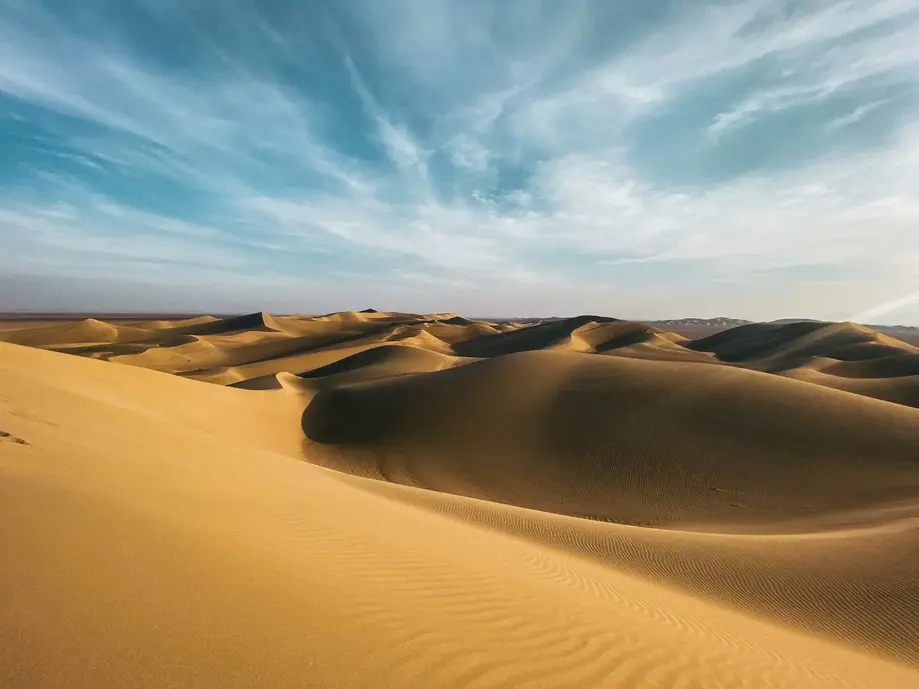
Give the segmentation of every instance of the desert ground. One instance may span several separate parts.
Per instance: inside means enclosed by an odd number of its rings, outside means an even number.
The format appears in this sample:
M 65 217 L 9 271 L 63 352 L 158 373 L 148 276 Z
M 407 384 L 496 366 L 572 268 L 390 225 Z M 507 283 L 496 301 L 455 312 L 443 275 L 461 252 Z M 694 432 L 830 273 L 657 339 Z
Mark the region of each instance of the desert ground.
M 653 325 L 592 316 L 527 323 L 370 311 L 309 317 L 256 314 L 224 318 L 9 322 L 0 334 L 0 687 L 300 687 L 602 687 L 606 688 L 919 687 L 919 347 L 857 323 L 754 323 L 688 336 Z

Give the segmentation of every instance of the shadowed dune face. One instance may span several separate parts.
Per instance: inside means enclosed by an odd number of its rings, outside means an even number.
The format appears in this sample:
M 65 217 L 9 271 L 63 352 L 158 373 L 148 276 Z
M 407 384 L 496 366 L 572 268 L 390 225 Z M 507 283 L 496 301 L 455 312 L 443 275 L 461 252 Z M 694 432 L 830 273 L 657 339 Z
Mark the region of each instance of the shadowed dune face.
M 858 362 L 868 372 L 871 368 L 870 362 L 897 356 L 902 363 L 898 368 L 886 367 L 886 371 L 892 375 L 909 375 L 916 372 L 919 361 L 919 350 L 912 346 L 853 323 L 821 323 L 801 322 L 785 324 L 752 324 L 742 326 L 693 341 L 687 345 L 691 349 L 710 352 L 722 361 L 734 363 L 747 363 L 759 369 L 776 372 L 797 368 L 818 357 L 828 358 L 843 362 Z
M 451 370 L 331 389 L 318 395 L 303 414 L 303 428 L 308 438 L 341 450 L 324 452 L 329 466 L 365 473 L 373 470 L 404 483 L 555 512 L 621 522 L 665 525 L 779 522 L 919 498 L 919 413 L 780 378 L 732 368 L 611 358 L 560 352 L 533 352 L 494 359 Z
M 529 325 L 504 332 L 483 333 L 479 337 L 466 339 L 453 345 L 456 353 L 474 357 L 493 357 L 520 352 L 549 349 L 557 349 L 596 353 L 611 353 L 642 358 L 640 352 L 648 352 L 648 358 L 667 358 L 689 361 L 705 359 L 678 345 L 686 338 L 670 333 L 666 333 L 646 324 L 594 316 L 579 317 Z M 658 357 L 651 354 L 652 348 L 658 348 Z M 639 345 L 647 345 L 645 350 L 634 348 Z
M 0 614 L 0 685 L 15 687 L 328 687 L 809 687 L 912 689 L 919 685 L 919 423 L 914 347 L 854 324 L 748 325 L 694 341 L 645 324 L 591 316 L 538 323 L 491 323 L 449 314 L 388 314 L 370 310 L 310 317 L 270 315 L 108 323 L 96 320 L 0 332 L 0 589 L 13 592 Z
M 687 348 L 710 353 L 723 362 L 778 374 L 799 380 L 914 407 L 919 407 L 919 348 L 854 323 L 824 323 L 802 322 L 781 324 L 749 324 L 686 343 Z
M 390 345 L 382 345 L 358 353 L 322 367 L 300 374 L 301 379 L 322 379 L 330 382 L 350 382 L 354 380 L 366 379 L 372 369 L 374 378 L 437 370 L 455 364 L 455 358 L 442 355 L 414 347 Z

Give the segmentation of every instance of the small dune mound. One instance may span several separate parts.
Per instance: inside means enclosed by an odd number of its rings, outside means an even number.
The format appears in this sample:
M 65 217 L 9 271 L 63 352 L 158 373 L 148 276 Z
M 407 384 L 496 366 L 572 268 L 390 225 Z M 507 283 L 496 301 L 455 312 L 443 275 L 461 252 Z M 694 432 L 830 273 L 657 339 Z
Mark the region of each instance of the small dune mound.
M 349 324 L 357 324 L 369 322 L 373 322 L 388 321 L 393 323 L 418 322 L 425 320 L 422 315 L 398 312 L 381 312 L 371 309 L 367 309 L 359 312 L 351 311 L 335 312 L 322 315 L 315 319 L 331 322 Z
M 454 349 L 458 354 L 477 357 L 491 357 L 526 351 L 543 350 L 564 350 L 600 354 L 614 354 L 627 357 L 669 360 L 708 361 L 710 357 L 683 348 L 679 343 L 686 339 L 676 334 L 662 331 L 647 324 L 593 316 L 580 317 L 521 326 L 502 332 L 487 332 L 476 338 L 457 340 Z M 490 331 L 496 330 L 488 325 Z
M 303 429 L 326 465 L 361 474 L 374 473 L 397 482 L 553 512 L 619 522 L 658 525 L 768 523 L 841 511 L 919 496 L 915 457 L 919 457 L 919 411 L 734 367 L 626 359 L 556 351 L 515 354 L 448 370 L 333 389 L 319 394 L 303 414 Z
M 276 330 L 273 326 L 273 319 L 270 315 L 260 312 L 240 316 L 211 320 L 203 320 L 187 325 L 174 328 L 171 332 L 198 335 L 210 335 L 227 334 L 248 331 L 267 331 Z
M 129 363 L 123 357 L 140 355 L 152 350 L 168 350 L 186 345 L 191 345 L 199 341 L 198 337 L 190 335 L 169 333 L 159 336 L 148 338 L 123 340 L 93 344 L 57 345 L 51 348 L 59 352 L 109 360 L 120 359 L 121 363 Z M 153 355 L 152 360 L 158 360 L 175 354 L 165 353 L 160 355 Z
M 827 365 L 824 360 L 818 359 L 815 365 L 801 367 L 784 372 L 780 375 L 815 384 L 903 405 L 919 408 L 919 375 L 898 375 L 890 377 L 882 377 L 874 375 L 855 376 L 830 373 L 839 363 Z M 878 373 L 875 369 L 872 373 Z
M 212 316 L 199 316 L 190 318 L 177 320 L 146 320 L 131 322 L 129 325 L 147 330 L 164 330 L 176 328 L 182 328 L 205 324 L 213 322 L 219 319 Z
M 500 333 L 497 329 L 485 323 L 471 321 L 466 325 L 442 321 L 424 323 L 423 328 L 438 339 L 451 345 L 476 339 Z
M 238 382 L 230 383 L 227 387 L 250 390 L 286 390 L 299 393 L 306 393 L 310 392 L 315 388 L 309 382 L 304 380 L 293 374 L 282 372 L 283 373 L 272 374 Z
M 567 342 L 560 343 L 552 349 L 567 349 L 572 351 L 612 355 L 624 357 L 659 360 L 711 362 L 710 355 L 686 349 L 679 344 L 687 339 L 677 334 L 663 331 L 643 323 L 623 321 L 604 323 L 589 323 L 579 327 L 572 332 Z
M 916 351 L 911 346 L 855 323 L 796 322 L 785 324 L 753 324 L 741 326 L 690 342 L 685 346 L 700 351 L 712 352 L 720 361 L 752 365 L 762 370 L 776 372 L 789 370 L 806 364 L 815 357 L 829 358 L 847 362 L 864 361 Z
M 493 357 L 520 352 L 563 347 L 569 343 L 573 332 L 584 326 L 608 323 L 623 323 L 617 319 L 586 315 L 562 320 L 545 322 L 515 328 L 489 336 L 482 337 L 456 345 L 456 353 L 464 356 L 483 357 Z
M 118 363 L 172 373 L 177 373 L 207 367 L 223 366 L 227 364 L 225 353 L 218 347 L 204 339 L 191 335 L 171 335 L 169 339 L 153 344 L 144 344 L 143 350 L 135 351 L 132 346 L 122 345 L 111 353 L 109 360 Z
M 651 342 L 656 339 L 662 341 L 657 335 L 658 330 L 645 324 L 624 321 L 614 322 L 590 322 L 580 326 L 573 330 L 565 344 L 575 351 L 598 353 L 613 349 Z
M 141 329 L 129 326 L 118 326 L 93 318 L 88 318 L 71 323 L 18 330 L 0 332 L 0 341 L 27 346 L 50 348 L 65 346 L 103 344 L 134 340 L 149 335 Z
M 794 322 L 790 323 L 745 325 L 685 344 L 693 350 L 708 352 L 721 361 L 782 375 L 791 378 L 848 392 L 915 407 L 919 406 L 919 349 L 913 346 L 855 323 Z
M 175 372 L 177 376 L 203 382 L 206 382 L 222 386 L 230 386 L 248 379 L 246 376 L 240 374 L 236 368 L 232 367 L 223 367 L 218 366 L 214 367 L 184 370 Z
M 461 316 L 453 314 L 444 314 L 445 317 L 436 317 L 435 320 L 439 323 L 456 326 L 472 326 L 480 323 L 477 321 L 471 320 Z
M 374 317 L 376 313 L 345 311 L 326 314 L 319 318 L 331 322 L 347 324 L 358 324 L 363 323 L 370 318 Z
M 444 354 L 452 354 L 453 350 L 450 345 L 427 330 L 424 324 L 418 325 L 410 325 L 398 327 L 384 339 L 389 342 L 396 342 Z
M 822 373 L 847 378 L 874 379 L 919 376 L 919 352 L 899 351 L 895 353 L 859 361 L 834 361 L 821 369 Z
M 454 366 L 459 362 L 458 358 L 407 345 L 383 345 L 371 348 L 308 372 L 299 374 L 298 378 L 321 382 L 321 387 L 365 381 L 414 373 L 437 371 Z

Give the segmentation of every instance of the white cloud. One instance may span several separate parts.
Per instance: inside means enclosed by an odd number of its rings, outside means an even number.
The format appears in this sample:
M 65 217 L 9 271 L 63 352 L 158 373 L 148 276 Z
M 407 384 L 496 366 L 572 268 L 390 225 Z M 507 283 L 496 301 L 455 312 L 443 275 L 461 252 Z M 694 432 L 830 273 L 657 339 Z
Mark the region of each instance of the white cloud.
M 591 2 L 578 2 L 570 14 L 552 15 L 552 3 L 530 2 L 503 34 L 490 17 L 447 0 L 387 1 L 366 8 L 366 46 L 383 77 L 373 82 L 358 66 L 339 31 L 331 35 L 374 142 L 390 164 L 373 163 L 327 133 L 337 124 L 333 106 L 232 56 L 193 72 L 166 71 L 141 60 L 120 42 L 79 35 L 33 4 L 19 5 L 17 22 L 0 22 L 0 92 L 98 125 L 94 131 L 54 130 L 72 149 L 58 154 L 99 172 L 113 169 L 127 178 L 165 178 L 206 199 L 205 206 L 178 218 L 130 207 L 130 200 L 60 176 L 43 178 L 44 191 L 58 202 L 1 194 L 0 232 L 17 235 L 18 258 L 61 264 L 71 256 L 89 264 L 145 255 L 147 261 L 208 263 L 227 273 L 248 270 L 258 249 L 360 255 L 413 287 L 433 275 L 441 286 L 492 283 L 513 294 L 544 295 L 551 285 L 573 299 L 597 299 L 615 280 L 616 270 L 646 270 L 648 282 L 681 264 L 703 265 L 693 284 L 811 266 L 876 274 L 884 292 L 905 293 L 918 258 L 919 136 L 911 129 L 889 132 L 888 143 L 772 171 L 684 188 L 669 187 L 636 165 L 630 126 L 729 74 L 764 60 L 781 79 L 739 95 L 710 123 L 710 147 L 726 131 L 742 136 L 745 124 L 846 91 L 856 107 L 820 126 L 836 132 L 893 103 L 895 98 L 861 98 L 857 90 L 866 85 L 910 89 L 919 75 L 917 8 L 912 0 L 812 2 L 810 14 L 783 16 L 772 0 L 750 0 L 679 9 L 657 28 L 637 36 L 620 50 L 590 57 L 581 44 L 593 21 Z M 255 14 L 251 25 L 290 60 L 298 56 L 287 30 Z M 587 264 L 607 266 L 608 280 L 588 289 L 576 287 Z M 450 160 L 455 180 L 438 179 L 436 155 Z M 405 107 L 428 124 L 414 129 Z
M 919 303 L 919 290 L 909 294 L 878 304 L 851 316 L 847 320 L 862 322 L 867 322 L 873 319 L 891 314 L 896 314 L 909 307 Z
M 461 133 L 453 137 L 443 145 L 443 149 L 450 153 L 453 165 L 459 168 L 466 169 L 478 173 L 483 173 L 488 170 L 495 154 L 487 147 L 467 134 Z
M 885 35 L 883 41 L 860 41 L 848 46 L 843 50 L 829 50 L 823 57 L 811 59 L 807 56 L 797 55 L 796 62 L 807 65 L 783 80 L 782 85 L 757 92 L 716 117 L 709 129 L 710 134 L 715 135 L 739 127 L 765 113 L 773 113 L 821 101 L 833 95 L 843 93 L 868 80 L 886 82 L 889 87 L 899 86 L 902 90 L 919 85 L 915 70 L 919 64 L 919 48 L 916 42 L 916 28 L 893 35 Z M 889 101 L 884 98 L 856 109 L 857 116 L 848 125 Z
M 518 123 L 535 143 L 555 148 L 592 146 L 597 140 L 608 143 L 619 134 L 619 127 L 658 105 L 671 102 L 689 88 L 767 59 L 782 67 L 785 77 L 781 84 L 752 94 L 718 116 L 712 126 L 712 134 L 748 121 L 758 115 L 818 100 L 861 80 L 884 75 L 915 86 L 919 53 L 917 49 L 917 8 L 913 0 L 882 0 L 868 4 L 836 0 L 812 3 L 812 13 L 784 18 L 773 0 L 748 0 L 744 2 L 685 6 L 671 22 L 646 36 L 628 50 L 581 73 L 575 73 L 564 88 L 538 95 L 519 114 Z M 900 20 L 896 28 L 871 34 L 872 28 Z
M 354 88 L 359 96 L 365 110 L 373 120 L 377 130 L 376 135 L 391 160 L 400 170 L 415 174 L 425 187 L 429 184 L 427 166 L 428 152 L 422 149 L 404 124 L 393 121 L 367 87 L 365 81 L 348 53 L 341 48 L 343 52 L 346 65 Z

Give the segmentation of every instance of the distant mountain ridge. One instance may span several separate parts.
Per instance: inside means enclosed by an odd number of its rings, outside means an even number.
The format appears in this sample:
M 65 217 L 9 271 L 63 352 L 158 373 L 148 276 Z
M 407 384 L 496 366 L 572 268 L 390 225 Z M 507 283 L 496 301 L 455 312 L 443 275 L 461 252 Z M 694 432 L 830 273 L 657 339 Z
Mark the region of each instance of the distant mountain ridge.
M 659 327 L 707 328 L 705 327 L 731 328 L 750 324 L 754 322 L 749 320 L 726 317 L 715 317 L 713 318 L 687 318 L 655 320 L 648 322 L 652 325 Z
M 646 322 L 657 327 L 684 328 L 730 328 L 757 323 L 767 323 L 777 325 L 784 325 L 796 323 L 822 323 L 827 324 L 839 322 L 819 319 L 799 318 L 786 318 L 769 321 L 756 321 L 726 317 L 702 318 L 691 318 L 652 320 Z M 903 325 L 882 325 L 863 323 L 864 326 L 881 332 L 904 331 L 919 333 L 919 327 Z

